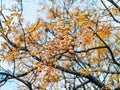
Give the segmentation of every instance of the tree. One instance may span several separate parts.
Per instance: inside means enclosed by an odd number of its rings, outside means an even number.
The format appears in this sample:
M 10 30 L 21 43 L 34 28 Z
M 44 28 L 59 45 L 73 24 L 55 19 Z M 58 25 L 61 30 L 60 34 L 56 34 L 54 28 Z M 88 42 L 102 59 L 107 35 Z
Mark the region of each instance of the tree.
M 119 23 L 120 25 L 119 17 L 120 13 L 119 0 L 89 0 L 89 2 L 86 0 L 46 0 L 40 1 L 41 8 L 37 11 L 41 14 L 43 14 L 44 18 L 37 18 L 36 21 L 30 24 L 24 22 L 26 18 L 23 18 L 23 0 L 16 0 L 14 7 L 10 8 L 3 5 L 1 0 L 1 12 L 0 10 L 1 16 L 0 29 L 1 47 L 0 54 L 1 62 L 3 61 L 9 63 L 10 67 L 14 67 L 9 71 L 4 68 L 4 66 L 1 66 L 0 75 L 0 85 L 2 86 L 11 79 L 15 79 L 22 83 L 20 90 L 57 90 L 61 89 L 70 90 L 119 90 L 120 88 L 120 44 L 120 33 L 119 28 L 120 30 Z M 9 9 L 9 15 L 6 15 L 4 12 Z

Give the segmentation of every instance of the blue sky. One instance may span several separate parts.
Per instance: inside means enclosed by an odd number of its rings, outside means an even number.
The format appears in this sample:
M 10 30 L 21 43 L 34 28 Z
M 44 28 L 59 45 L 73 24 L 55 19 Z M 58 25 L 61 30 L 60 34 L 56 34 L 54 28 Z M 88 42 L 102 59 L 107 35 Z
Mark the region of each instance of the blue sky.
M 40 9 L 40 5 L 38 5 L 38 1 L 41 1 L 39 0 L 23 0 L 23 9 L 24 7 L 23 11 L 23 15 L 26 21 L 24 22 L 28 22 L 29 21 L 31 23 L 37 20 L 35 19 L 37 18 L 39 14 L 36 13 L 36 11 L 39 7 Z M 21 83 L 15 80 L 9 80 L 4 86 L 0 87 L 0 90 L 18 90 L 17 87 L 17 83 Z M 2 0 L 4 4 L 6 4 L 7 7 L 9 7 L 15 4 L 15 0 Z M 4 62 L 0 62 L 0 66 L 2 66 L 6 69 L 7 69 L 11 70 L 11 66 L 10 68 L 8 64 Z M 2 12 L 6 15 L 7 15 L 10 13 L 6 11 L 6 10 Z M 2 42 L 1 40 L 0 42 Z
M 36 12 L 38 8 L 39 9 L 42 7 L 38 4 L 39 2 L 40 1 L 45 1 L 47 0 L 23 0 L 23 17 L 25 18 L 25 22 L 31 22 L 29 23 L 35 22 L 37 18 L 42 17 L 42 18 L 45 17 L 43 14 L 39 14 Z M 20 83 L 14 80 L 11 80 L 9 81 L 2 87 L 0 87 L 0 90 L 18 90 L 17 87 L 17 83 Z M 8 8 L 15 4 L 15 1 L 14 3 L 15 0 L 3 0 L 3 3 L 6 4 L 6 5 Z M 12 68 L 7 65 L 9 64 L 7 64 L 4 62 L 5 63 L 1 62 L 0 61 L 0 65 L 1 65 L 7 69 L 9 68 L 10 71 L 11 69 Z M 5 11 L 7 10 L 3 11 L 3 13 L 7 15 L 8 14 L 10 13 Z M 87 4 L 91 2 L 87 2 L 87 0 L 86 1 Z M 79 2 L 79 0 L 76 1 Z M 84 5 L 81 6 L 84 7 Z
M 35 22 L 38 17 L 44 17 L 43 14 L 40 14 L 36 12 L 37 10 L 38 9 L 42 7 L 37 3 L 41 0 L 23 0 L 23 17 L 25 18 L 25 22 L 31 22 L 29 23 Z M 14 80 L 11 80 L 9 81 L 2 87 L 0 87 L 0 90 L 18 90 L 17 87 L 17 83 L 20 83 Z M 9 7 L 14 4 L 14 0 L 3 0 L 3 3 L 7 5 L 7 7 Z M 11 69 L 6 63 L 0 62 L 0 66 L 1 65 L 7 69 L 9 69 L 7 68 Z M 9 12 L 7 12 L 5 11 L 5 12 L 2 13 L 9 14 Z M 46 0 L 42 0 L 40 1 L 44 1 Z M 86 0 L 86 4 L 87 2 L 87 0 Z

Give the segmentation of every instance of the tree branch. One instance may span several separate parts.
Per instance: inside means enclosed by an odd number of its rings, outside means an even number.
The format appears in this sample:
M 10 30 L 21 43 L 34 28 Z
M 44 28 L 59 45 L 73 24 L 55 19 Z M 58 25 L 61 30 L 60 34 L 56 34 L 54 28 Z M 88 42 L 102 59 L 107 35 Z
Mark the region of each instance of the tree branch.
M 21 79 L 16 76 L 14 76 L 8 73 L 2 72 L 0 72 L 1 75 L 4 75 L 9 76 L 21 82 L 26 85 L 29 89 L 30 90 L 32 90 L 32 86 L 30 85 L 31 84 Z
M 108 1 L 113 5 L 120 11 L 120 7 L 112 0 L 106 0 Z
M 102 3 L 106 9 L 109 13 L 110 15 L 113 19 L 115 21 L 118 23 L 120 23 L 120 21 L 117 20 L 109 10 L 103 1 L 104 0 L 101 0 Z
M 86 81 L 83 83 L 74 88 L 73 90 L 78 90 L 78 88 L 79 88 L 90 82 L 89 80 L 87 81 Z
M 87 49 L 87 50 L 75 51 L 75 53 L 86 53 L 92 50 L 100 49 L 103 48 L 107 48 L 107 46 L 98 46 L 100 47 L 95 47 Z
M 113 53 L 111 49 L 103 39 L 90 27 L 87 27 L 92 30 L 97 37 L 102 41 L 108 50 L 111 56 L 113 63 L 119 66 L 120 66 L 120 64 L 116 61 Z

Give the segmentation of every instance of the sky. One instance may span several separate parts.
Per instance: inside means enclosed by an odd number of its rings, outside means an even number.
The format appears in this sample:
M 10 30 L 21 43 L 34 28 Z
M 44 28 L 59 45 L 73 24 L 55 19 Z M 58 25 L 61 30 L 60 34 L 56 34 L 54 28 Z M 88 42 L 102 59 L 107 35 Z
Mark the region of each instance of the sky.
M 24 7 L 23 11 L 23 15 L 26 21 L 24 22 L 28 22 L 29 21 L 31 23 L 36 21 L 36 18 L 40 15 L 36 13 L 36 10 L 41 7 L 40 6 L 38 3 L 39 0 L 23 0 L 23 9 Z M 18 81 L 14 80 L 9 80 L 4 86 L 0 87 L 0 90 L 18 90 L 17 87 L 17 83 L 20 83 Z M 14 1 L 16 0 L 2 0 L 4 4 L 6 4 L 7 7 L 9 7 L 14 4 Z M 11 66 L 10 68 L 8 64 L 4 62 L 0 62 L 0 66 L 6 67 L 4 68 L 7 69 L 11 70 Z M 8 13 L 9 15 L 9 12 L 3 11 L 3 13 L 7 15 Z M 0 42 L 2 42 L 1 40 Z M 1 3 L 1 0 L 0 1 Z
M 37 13 L 37 9 L 41 9 L 39 8 L 43 7 L 38 4 L 39 2 L 40 1 L 44 1 L 46 0 L 23 0 L 23 18 L 25 18 L 25 24 L 27 22 L 31 23 L 36 21 L 36 19 L 42 17 L 40 18 L 46 17 L 42 14 Z M 20 83 L 14 80 L 9 80 L 9 82 L 7 82 L 4 86 L 0 87 L 0 90 L 18 90 L 17 87 L 17 83 Z M 3 2 L 3 4 L 7 5 L 5 6 L 9 8 L 15 4 L 15 0 L 2 0 Z M 4 62 L 0 62 L 0 65 L 4 67 L 6 68 L 4 69 L 7 69 L 12 70 L 11 66 L 10 68 L 8 64 Z M 10 13 L 6 11 L 6 10 L 2 12 L 6 15 L 7 15 Z M 87 2 L 87 0 L 86 1 L 87 5 L 88 4 L 91 2 Z M 81 6 L 84 7 L 84 5 Z M 0 42 L 2 42 L 1 40 Z
M 38 4 L 40 0 L 23 0 L 23 17 L 25 18 L 25 22 L 29 22 L 30 23 L 35 22 L 37 18 L 41 17 L 45 17 L 41 14 L 37 13 L 37 9 L 41 8 L 42 7 Z M 3 87 L 0 87 L 0 90 L 18 90 L 16 86 L 17 86 L 17 83 L 20 83 L 14 80 L 10 80 L 10 81 L 6 83 Z M 2 0 L 4 4 L 6 4 L 7 7 L 9 7 L 15 4 L 14 3 L 15 0 Z M 7 66 L 9 65 L 7 64 L 4 62 L 5 63 L 1 62 L 0 61 L 0 66 L 3 66 L 7 69 L 11 70 L 11 67 Z M 4 11 L 6 12 L 2 12 L 5 13 L 6 15 L 10 13 L 8 12 Z M 86 0 L 86 3 L 90 3 L 88 2 L 87 1 L 88 0 Z M 42 0 L 40 1 L 44 1 L 46 0 Z M 0 42 L 2 42 L 1 40 Z M 84 8 L 84 5 L 83 6 Z

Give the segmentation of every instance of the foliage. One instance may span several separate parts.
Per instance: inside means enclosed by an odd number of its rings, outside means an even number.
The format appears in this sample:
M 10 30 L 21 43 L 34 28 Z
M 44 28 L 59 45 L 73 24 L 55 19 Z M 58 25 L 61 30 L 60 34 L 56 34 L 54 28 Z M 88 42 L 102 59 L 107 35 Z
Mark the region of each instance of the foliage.
M 0 53 L 1 63 L 5 62 L 9 64 L 13 69 L 9 71 L 3 68 L 5 67 L 1 65 L 0 77 L 1 75 L 0 82 L 1 86 L 5 85 L 5 83 L 11 79 L 16 79 L 24 84 L 19 84 L 21 90 L 55 90 L 63 89 L 70 90 L 90 90 L 97 89 L 108 90 L 112 89 L 119 90 L 120 86 L 120 42 L 120 33 L 119 28 L 120 30 L 119 23 L 120 25 L 119 16 L 120 8 L 118 5 L 120 1 L 116 2 L 112 0 L 102 0 L 98 2 L 95 0 L 90 0 L 90 3 L 85 0 L 41 0 L 39 3 L 41 7 L 40 9 L 36 10 L 38 14 L 43 14 L 44 18 L 40 17 L 36 19 L 36 21 L 29 24 L 25 22 L 26 18 L 24 18 L 22 13 L 24 12 L 23 1 L 21 0 L 15 0 L 16 7 L 9 8 L 10 13 L 8 16 L 4 13 L 6 10 L 5 6 L 1 8 L 1 20 L 0 24 L 1 26 L 0 32 L 1 44 Z M 109 2 L 109 5 L 105 4 Z

